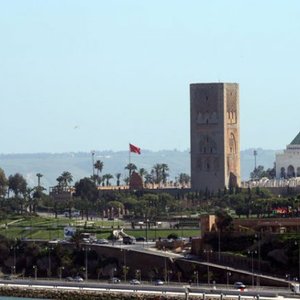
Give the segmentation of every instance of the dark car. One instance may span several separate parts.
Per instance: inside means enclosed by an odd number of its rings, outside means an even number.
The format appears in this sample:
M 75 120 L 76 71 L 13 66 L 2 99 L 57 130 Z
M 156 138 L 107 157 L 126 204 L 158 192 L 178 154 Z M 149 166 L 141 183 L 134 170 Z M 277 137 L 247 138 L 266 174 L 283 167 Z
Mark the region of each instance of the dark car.
M 144 237 L 137 237 L 136 240 L 138 242 L 142 242 L 146 241 L 146 238 Z
M 121 282 L 121 280 L 120 279 L 116 277 L 113 277 L 109 279 L 109 283 L 112 283 L 116 284 Z
M 109 241 L 106 239 L 100 239 L 96 241 L 96 244 L 109 244 Z
M 126 236 L 124 237 L 123 238 L 123 244 L 135 244 L 136 240 L 134 237 Z

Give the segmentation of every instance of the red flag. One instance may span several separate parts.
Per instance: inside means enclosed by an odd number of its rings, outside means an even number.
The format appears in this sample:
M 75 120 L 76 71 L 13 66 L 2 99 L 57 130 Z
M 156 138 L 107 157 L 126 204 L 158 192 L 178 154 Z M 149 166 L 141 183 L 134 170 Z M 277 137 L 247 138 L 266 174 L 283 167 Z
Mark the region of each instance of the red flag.
M 141 154 L 141 149 L 138 147 L 134 145 L 130 144 L 129 143 L 130 152 L 137 153 L 137 154 Z

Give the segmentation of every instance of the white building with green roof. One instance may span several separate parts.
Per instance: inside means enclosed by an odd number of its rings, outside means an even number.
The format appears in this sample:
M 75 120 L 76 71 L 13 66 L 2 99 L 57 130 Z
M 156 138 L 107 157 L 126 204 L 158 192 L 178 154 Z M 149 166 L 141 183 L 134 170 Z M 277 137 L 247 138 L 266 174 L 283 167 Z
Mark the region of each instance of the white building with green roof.
M 278 179 L 283 178 L 287 178 L 300 177 L 300 131 L 298 134 L 288 146 L 284 151 L 285 152 L 276 154 L 276 178 Z

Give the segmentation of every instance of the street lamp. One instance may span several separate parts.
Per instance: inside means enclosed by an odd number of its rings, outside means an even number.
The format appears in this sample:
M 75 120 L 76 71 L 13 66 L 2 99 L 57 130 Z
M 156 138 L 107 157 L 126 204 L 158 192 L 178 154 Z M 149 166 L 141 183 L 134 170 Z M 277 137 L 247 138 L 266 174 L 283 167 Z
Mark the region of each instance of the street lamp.
M 209 286 L 210 284 L 210 275 L 209 260 L 209 253 L 210 255 L 213 251 L 212 250 L 204 249 L 203 252 L 206 253 L 207 259 L 207 282 Z
M 64 269 L 64 267 L 62 266 L 60 267 L 59 268 L 59 279 L 62 280 L 62 272 Z
M 166 252 L 164 255 L 164 280 L 166 283 L 167 279 L 167 265 Z M 164 245 L 163 250 L 165 253 L 166 251 L 166 249 Z
M 127 267 L 126 260 L 126 250 L 127 249 L 123 248 L 122 247 L 121 252 L 123 252 L 123 264 L 124 262 L 123 269 L 125 283 L 127 280 L 127 273 L 129 269 L 129 267 Z
M 258 250 L 258 273 L 261 274 L 261 244 L 262 236 L 262 232 L 258 233 L 260 234 L 255 234 L 255 238 L 257 242 Z M 257 285 L 260 285 L 260 277 L 257 277 Z
M 95 166 L 94 158 L 95 154 L 95 150 L 91 150 L 92 160 L 92 169 L 93 181 L 95 181 L 95 167 L 94 164 Z
M 55 249 L 51 247 L 46 247 L 46 250 L 48 250 L 48 276 L 51 277 L 51 250 Z
M 15 245 L 13 247 L 12 245 L 10 249 L 13 250 L 13 266 L 11 266 L 12 272 L 12 274 L 15 274 L 16 272 L 16 249 L 19 249 L 19 247 Z
M 87 252 L 91 250 L 91 248 L 87 247 L 83 247 L 82 250 L 85 251 L 85 279 L 87 282 L 88 278 L 88 256 Z
M 251 262 L 252 278 L 252 287 L 254 287 L 254 254 L 258 254 L 257 253 L 256 249 L 255 251 L 248 251 L 248 255 L 251 255 Z
M 127 273 L 129 269 L 129 267 L 125 265 L 123 267 L 124 280 L 126 284 L 127 278 Z
M 227 288 L 229 288 L 229 277 L 231 276 L 231 272 L 229 270 L 228 272 L 227 270 L 226 275 L 227 281 L 226 279 Z
M 35 280 L 37 280 L 37 266 L 35 265 L 33 266 L 34 272 Z
M 295 241 L 295 245 L 298 245 L 298 281 L 300 281 L 300 239 L 299 241 Z
M 142 270 L 138 269 L 136 271 L 136 279 L 140 281 L 141 283 L 141 271 Z
M 194 273 L 196 280 L 196 284 L 198 288 L 199 282 L 199 276 L 198 271 L 194 271 Z
M 146 242 L 148 242 L 148 229 L 149 219 L 146 219 L 145 223 L 146 221 L 146 228 L 145 226 L 146 230 Z

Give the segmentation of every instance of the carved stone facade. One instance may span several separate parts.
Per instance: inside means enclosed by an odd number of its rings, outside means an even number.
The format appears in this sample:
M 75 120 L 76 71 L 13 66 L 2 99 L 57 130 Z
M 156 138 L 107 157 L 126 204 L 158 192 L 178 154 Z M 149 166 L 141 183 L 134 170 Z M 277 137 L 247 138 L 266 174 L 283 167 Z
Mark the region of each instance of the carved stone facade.
M 190 93 L 191 109 L 190 113 L 191 119 L 191 181 L 193 190 L 203 190 L 216 191 L 225 187 L 235 186 L 240 185 L 240 149 L 239 116 L 239 86 L 235 83 L 211 83 L 207 84 L 190 84 Z
M 279 179 L 284 179 L 296 177 L 300 177 L 300 131 L 297 136 L 294 139 L 286 148 L 283 153 L 280 153 L 276 154 L 276 178 Z

